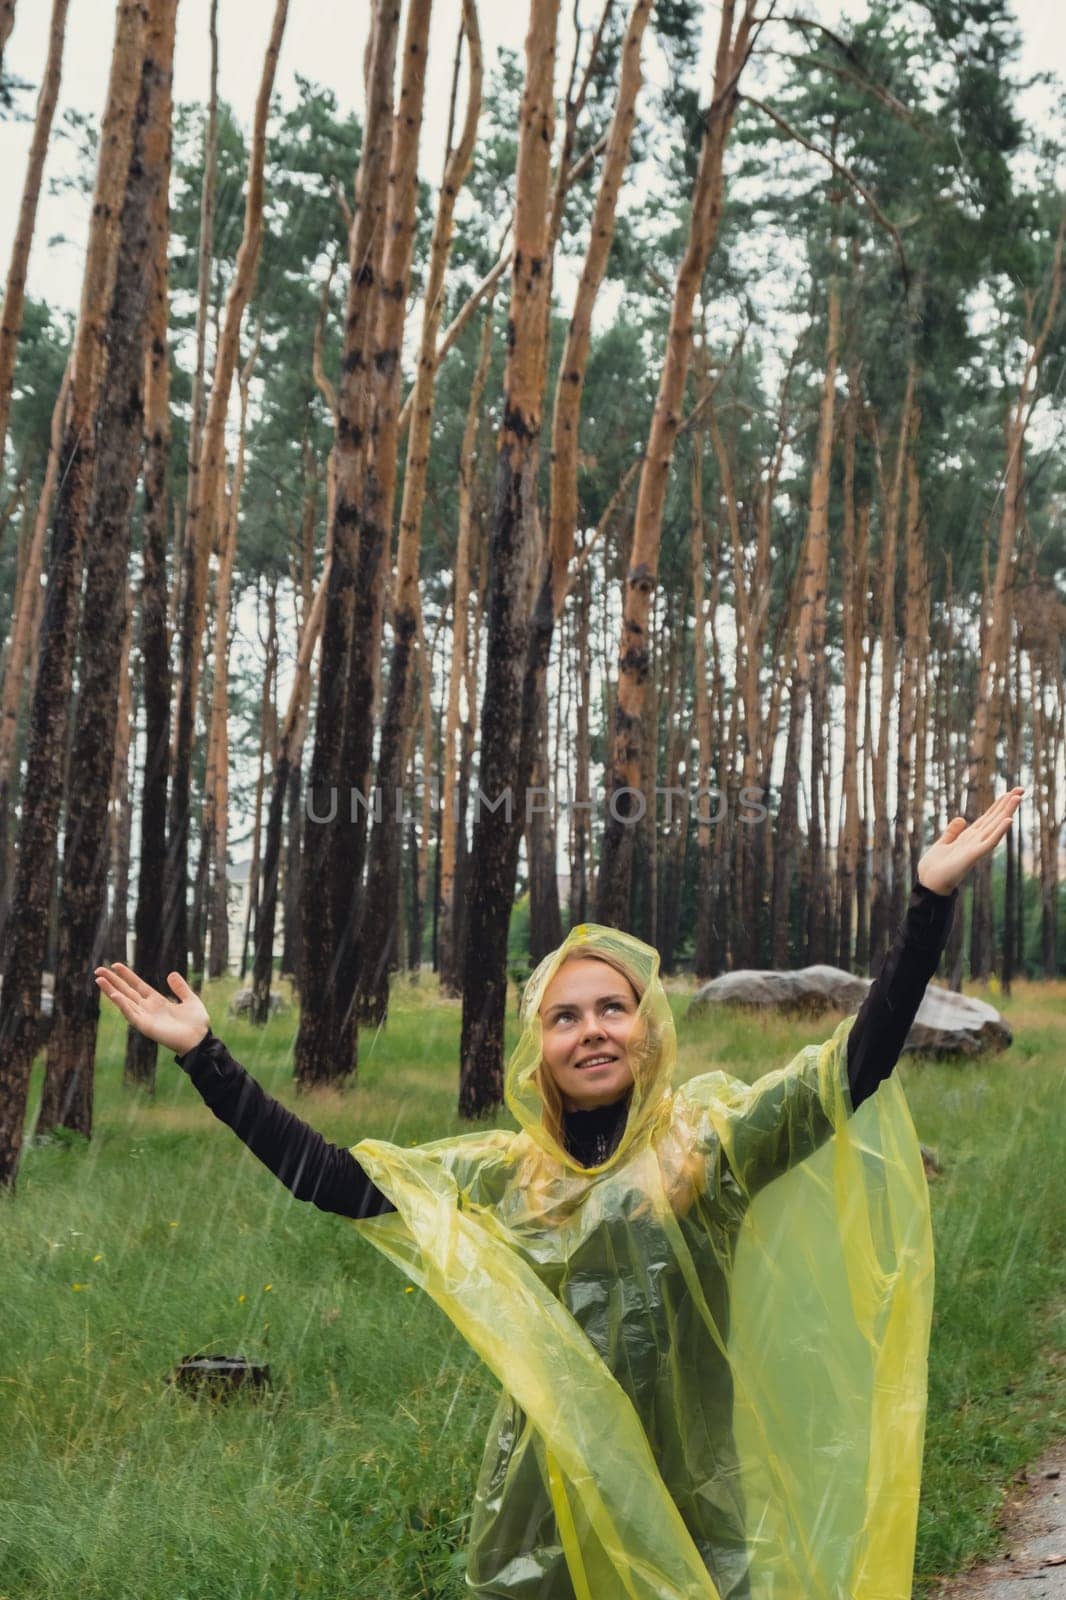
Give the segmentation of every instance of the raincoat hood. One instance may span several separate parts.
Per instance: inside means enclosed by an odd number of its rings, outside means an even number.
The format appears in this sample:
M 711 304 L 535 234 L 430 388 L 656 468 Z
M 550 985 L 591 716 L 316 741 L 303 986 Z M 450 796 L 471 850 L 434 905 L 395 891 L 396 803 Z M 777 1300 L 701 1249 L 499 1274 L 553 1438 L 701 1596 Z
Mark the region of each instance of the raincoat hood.
M 585 923 L 537 967 L 523 994 L 520 1037 L 505 1070 L 505 1099 L 519 1130 L 490 1129 L 407 1148 L 365 1139 L 351 1151 L 397 1211 L 352 1224 L 443 1309 L 502 1385 L 477 1479 L 466 1554 L 467 1590 L 489 1600 L 910 1600 L 925 1413 L 934 1266 L 927 1191 L 919 1144 L 897 1076 L 853 1112 L 846 1068 L 851 1019 L 749 1085 L 714 1069 L 675 1085 L 676 1036 L 655 950 L 625 933 Z M 603 1165 L 584 1169 L 561 1145 L 542 1084 L 539 1006 L 550 979 L 571 953 L 600 954 L 624 966 L 641 995 L 630 1058 L 634 1079 L 623 1137 Z

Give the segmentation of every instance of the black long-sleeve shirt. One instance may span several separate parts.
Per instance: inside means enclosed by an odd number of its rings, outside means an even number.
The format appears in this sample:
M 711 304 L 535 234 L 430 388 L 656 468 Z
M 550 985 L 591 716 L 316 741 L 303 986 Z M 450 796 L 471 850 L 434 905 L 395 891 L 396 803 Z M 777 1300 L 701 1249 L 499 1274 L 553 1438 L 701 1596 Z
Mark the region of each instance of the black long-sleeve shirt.
M 355 1218 L 378 1215 L 396 1208 L 375 1185 L 348 1149 L 335 1146 L 270 1095 L 232 1056 L 221 1039 L 209 1031 L 193 1050 L 176 1058 L 217 1118 L 229 1126 L 298 1199 L 312 1202 L 321 1210 Z M 944 897 L 915 882 L 904 918 L 859 1011 L 848 1039 L 847 1067 L 852 1101 L 855 1110 L 893 1070 L 949 934 L 958 890 Z M 606 1159 L 620 1134 L 626 1101 L 589 1110 L 563 1113 L 568 1150 L 588 1167 Z

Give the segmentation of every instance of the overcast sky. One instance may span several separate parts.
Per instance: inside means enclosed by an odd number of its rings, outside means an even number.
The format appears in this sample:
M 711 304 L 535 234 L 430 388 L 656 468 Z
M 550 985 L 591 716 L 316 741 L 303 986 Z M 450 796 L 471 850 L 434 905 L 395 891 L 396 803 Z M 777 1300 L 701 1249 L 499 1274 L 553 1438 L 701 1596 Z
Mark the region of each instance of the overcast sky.
M 362 55 L 370 9 L 369 0 L 291 0 L 276 85 L 285 100 L 293 96 L 296 74 L 332 87 L 341 106 L 362 113 Z M 53 304 L 76 309 L 87 211 L 78 216 L 69 196 L 58 200 L 47 195 L 47 179 L 69 161 L 69 145 L 52 141 L 29 276 L 29 291 Z M 62 87 L 55 125 L 69 106 L 100 116 L 106 91 L 115 11 L 113 0 L 71 0 Z M 273 6 L 266 0 L 219 0 L 220 91 L 246 126 L 250 123 Z M 422 144 L 422 173 L 431 184 L 439 181 L 459 0 L 436 0 L 430 46 L 426 123 Z M 1052 68 L 1066 84 L 1066 7 L 1053 0 L 1013 0 L 1024 34 L 1022 70 L 1026 75 Z M 209 77 L 208 0 L 179 0 L 174 92 L 182 102 L 205 99 Z M 18 0 L 14 30 L 5 53 L 5 64 L 14 74 L 38 84 L 47 48 L 50 0 Z M 6 264 L 23 180 L 30 124 L 0 123 L 0 263 Z M 528 8 L 519 0 L 492 0 L 479 6 L 487 69 L 491 69 L 500 45 L 521 51 Z M 866 10 L 862 0 L 804 0 L 801 10 L 829 22 Z M 1033 90 L 1025 101 L 1027 114 L 1047 121 L 1055 112 L 1048 94 Z M 719 7 L 709 0 L 705 33 L 708 49 L 706 77 L 710 77 L 709 52 L 716 37 Z M 569 62 L 571 6 L 562 7 L 560 61 Z M 662 80 L 662 60 L 653 49 L 647 53 L 647 77 L 651 84 Z M 61 231 L 73 240 L 70 246 L 48 248 L 48 239 Z M 599 0 L 581 0 L 584 17 L 599 11 Z M 32 110 L 32 97 L 25 96 L 26 110 Z

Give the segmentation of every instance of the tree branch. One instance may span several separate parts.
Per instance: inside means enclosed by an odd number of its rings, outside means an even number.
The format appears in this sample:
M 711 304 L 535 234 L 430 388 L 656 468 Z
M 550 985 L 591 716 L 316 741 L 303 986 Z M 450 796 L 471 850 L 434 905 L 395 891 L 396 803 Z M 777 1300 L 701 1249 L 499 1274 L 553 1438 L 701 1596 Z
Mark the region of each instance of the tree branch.
M 899 259 L 905 292 L 909 294 L 910 284 L 910 274 L 901 237 L 897 229 L 884 214 L 869 191 L 848 167 L 843 164 L 830 152 L 810 141 L 765 102 L 747 94 L 742 94 L 740 98 L 763 112 L 793 140 L 823 159 L 862 196 L 875 219 L 893 238 Z

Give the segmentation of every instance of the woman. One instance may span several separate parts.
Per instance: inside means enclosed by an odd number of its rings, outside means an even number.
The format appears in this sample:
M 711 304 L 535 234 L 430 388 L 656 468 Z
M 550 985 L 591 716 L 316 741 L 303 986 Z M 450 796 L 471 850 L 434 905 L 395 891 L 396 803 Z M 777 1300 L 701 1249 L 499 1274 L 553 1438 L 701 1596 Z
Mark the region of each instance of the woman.
M 504 1385 L 479 1474 L 470 1533 L 466 1583 L 476 1595 L 536 1600 L 754 1600 L 842 1595 L 871 1600 L 910 1595 L 925 1408 L 925 1366 L 932 1306 L 932 1246 L 921 1156 L 894 1066 L 949 931 L 958 883 L 1003 838 L 1025 791 L 1012 788 L 970 827 L 958 816 L 922 857 L 905 919 L 857 1017 L 750 1087 L 715 1071 L 671 1088 L 677 1046 L 654 950 L 620 931 L 581 925 L 540 965 L 523 994 L 523 1034 L 507 1066 L 505 1097 L 521 1131 L 489 1130 L 405 1150 L 378 1140 L 339 1150 L 263 1092 L 211 1032 L 205 1007 L 175 972 L 170 1003 L 122 966 L 96 969 L 99 985 L 131 1023 L 175 1052 L 208 1104 L 299 1197 L 348 1217 L 445 1310 Z

